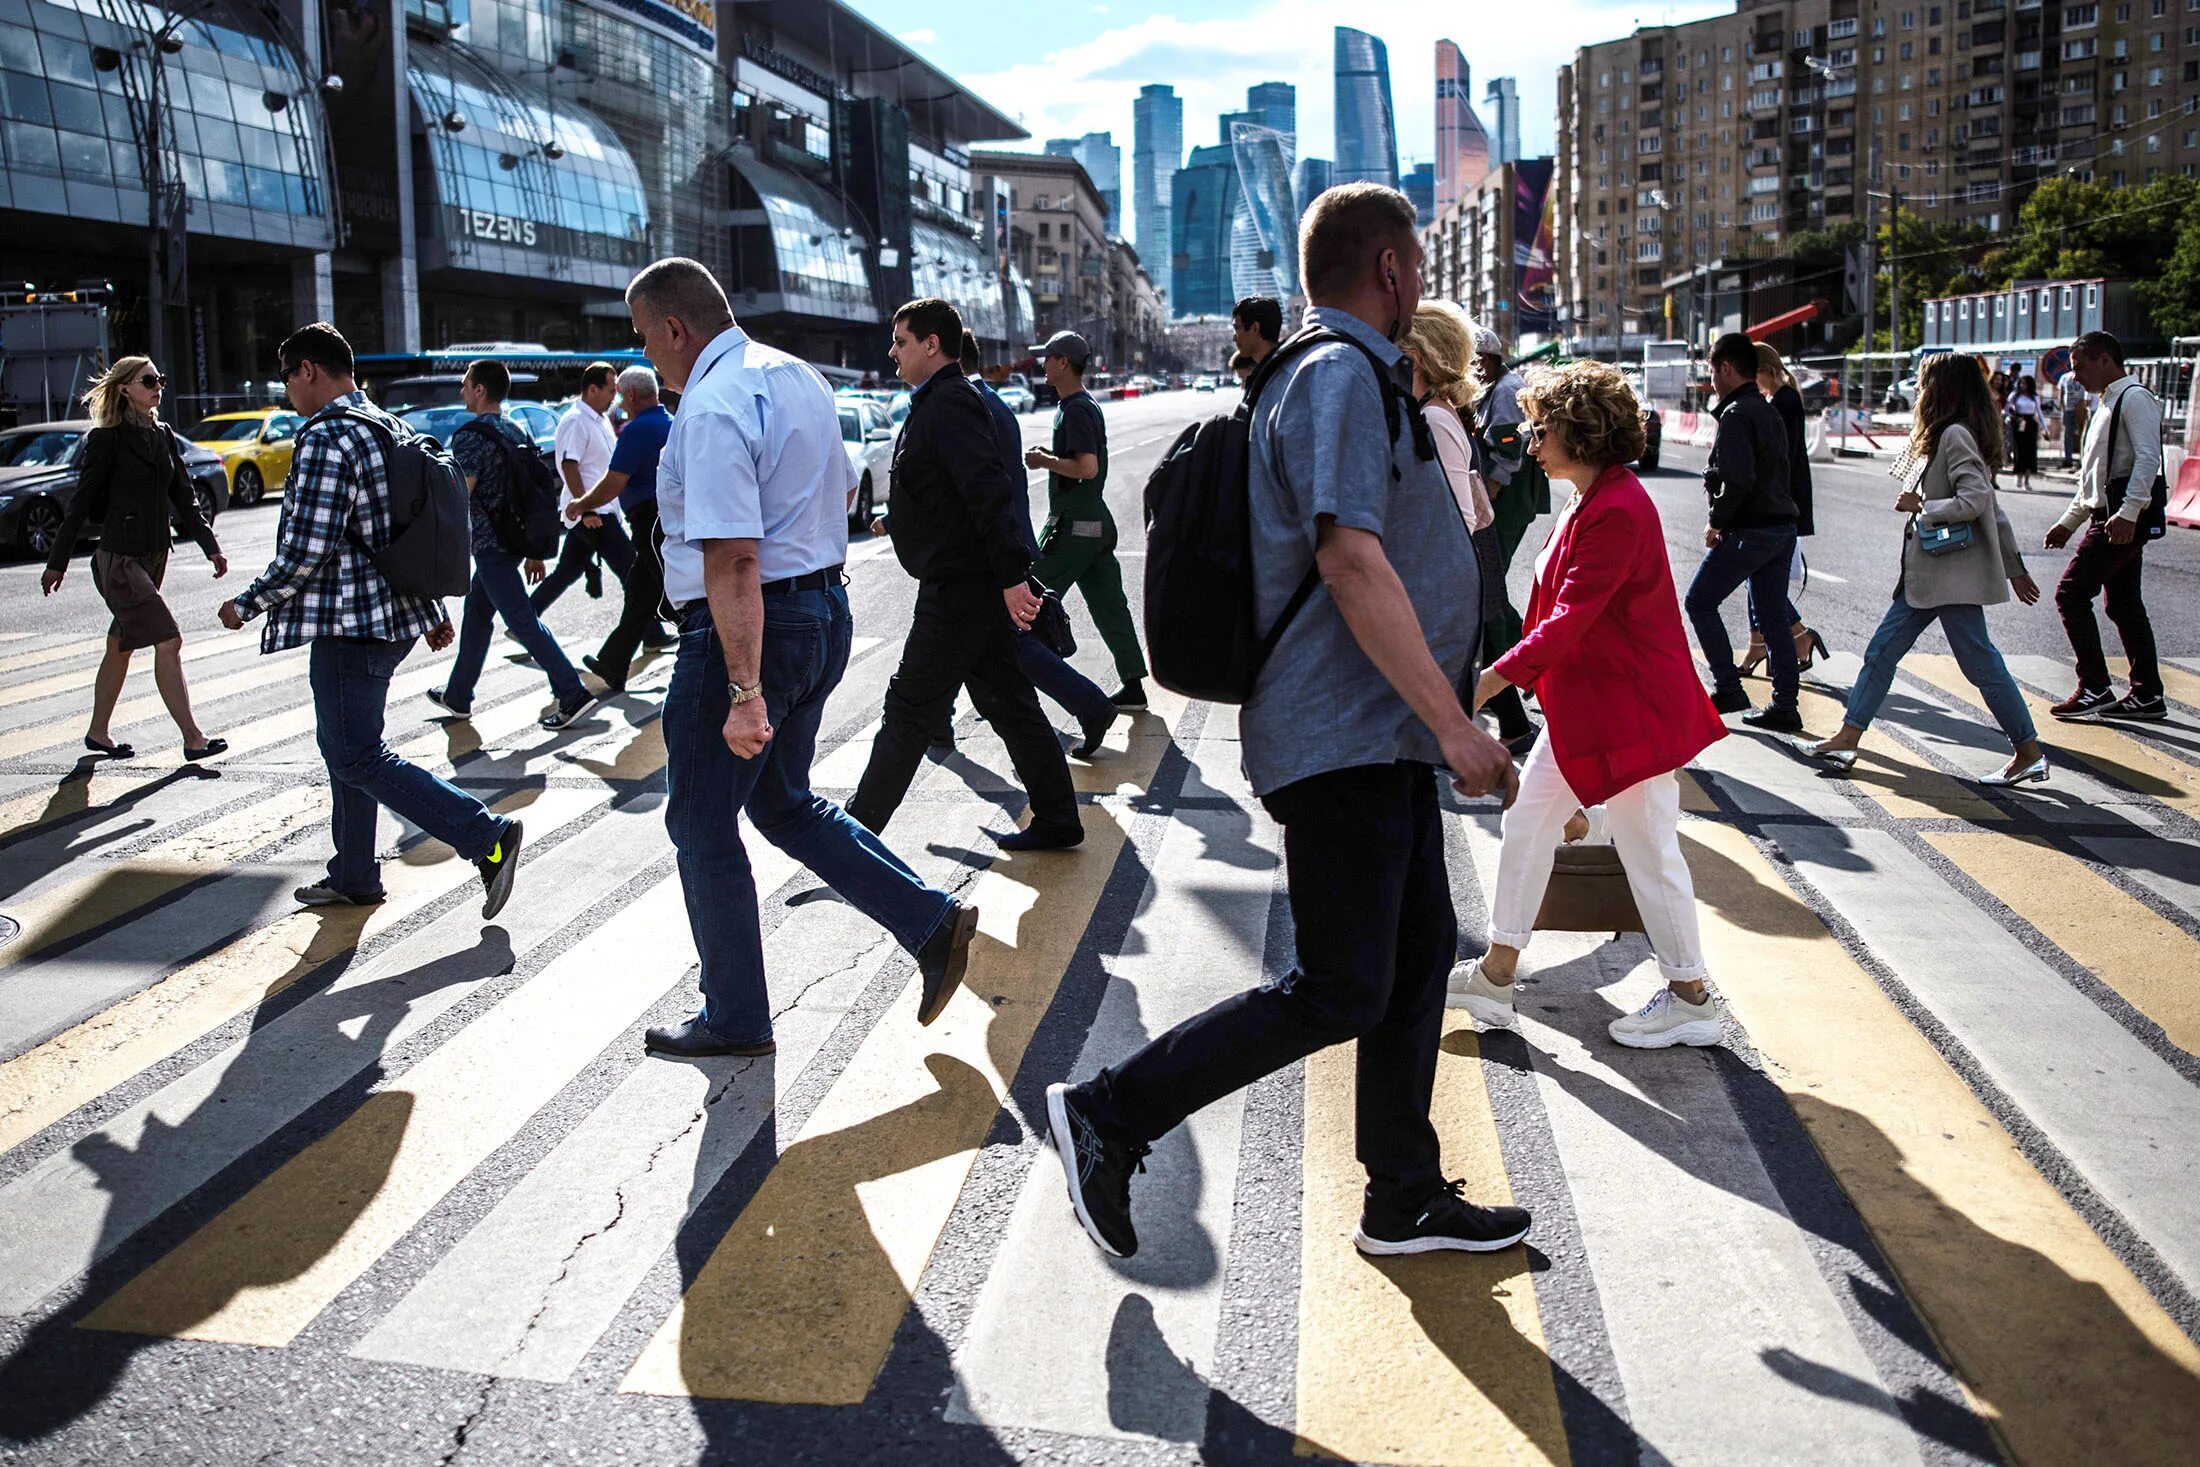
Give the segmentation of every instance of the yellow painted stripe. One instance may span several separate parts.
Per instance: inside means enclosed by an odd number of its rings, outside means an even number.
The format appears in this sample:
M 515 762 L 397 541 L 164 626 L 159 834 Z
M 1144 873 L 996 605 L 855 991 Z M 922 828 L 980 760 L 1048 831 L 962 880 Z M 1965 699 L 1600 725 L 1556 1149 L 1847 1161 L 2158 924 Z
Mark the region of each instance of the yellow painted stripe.
M 1362 1258 L 1350 1241 L 1360 1216 L 1365 1175 L 1354 1154 L 1354 1047 L 1338 1044 L 1306 1061 L 1301 1265 L 1297 1369 L 1298 1453 L 1384 1463 L 1544 1463 L 1570 1460 L 1525 1248 L 1491 1254 L 1439 1253 L 1380 1260 Z M 1431 1115 L 1443 1143 L 1445 1175 L 1464 1177 L 1468 1197 L 1486 1205 L 1509 1205 L 1512 1199 L 1471 1021 L 1447 1012 Z
M 1928 766 L 1876 729 L 1867 731 L 1860 745 L 1862 756 L 1847 776 L 1871 800 L 1897 819 L 1962 819 L 1975 824 L 2005 822 L 2010 818 L 2007 812 L 1961 781 Z M 1806 683 L 1803 687 L 1804 706 L 1813 727 L 1822 722 L 1829 730 L 1840 726 L 1847 695 Z M 1821 713 L 1814 704 L 1831 705 Z
M 5 1151 L 243 1012 L 275 996 L 331 960 L 389 930 L 477 876 L 473 868 L 440 844 L 426 843 L 414 857 L 384 863 L 383 880 L 388 899 L 379 906 L 298 910 L 246 934 L 0 1067 L 0 1151 Z M 524 790 L 496 803 L 499 814 L 525 813 L 531 843 L 571 822 L 603 800 L 602 793 L 581 790 Z
M 2192 978 L 2200 968 L 2200 950 L 2190 936 L 2075 858 L 2035 837 L 1928 833 L 1923 837 L 1987 890 L 2159 1026 L 2173 1044 L 2200 1055 L 2200 986 Z
M 2050 715 L 2051 700 L 2027 689 L 2021 689 L 2045 743 L 2150 798 L 2200 819 L 2200 770 L 2157 752 L 2152 746 L 2103 722 L 2061 722 Z M 1972 703 L 1979 697 L 1951 656 L 1917 654 L 1906 660 L 1903 666 L 1934 686 Z
M 858 1404 L 871 1387 L 1036 1026 L 1047 1011 L 1122 848 L 1134 810 L 1115 805 L 1085 810 L 1086 840 L 1077 851 L 1017 857 L 983 874 L 973 897 L 983 916 L 963 986 L 932 1028 L 917 1027 L 918 986 L 913 980 L 875 1027 L 641 1354 L 621 1388 L 626 1392 L 824 1404 Z M 1163 746 L 1149 741 L 1133 749 L 1115 774 L 1125 788 L 1145 788 Z M 1154 711 L 1173 728 L 1183 708 L 1173 697 Z
M 1739 831 L 1696 821 L 1683 826 L 1711 970 L 1723 994 L 1903 1286 L 2014 1462 L 2187 1465 L 2200 1433 L 2200 1351 L 2058 1192 L 2033 1168 L 1994 1117 Z
M 76 657 L 102 654 L 107 643 L 105 635 L 52 645 L 38 649 L 12 654 L 0 659 L 0 673 L 14 672 Z
M 14 758 L 62 744 L 74 743 L 83 735 L 89 712 L 88 708 L 0 735 L 0 759 Z M 215 730 L 204 712 L 206 706 L 223 697 L 265 689 L 269 684 L 294 668 L 294 675 L 303 680 L 305 673 L 303 664 L 292 664 L 280 671 L 251 666 L 190 688 L 194 710 L 210 734 Z M 109 725 L 119 739 L 125 737 L 122 731 L 153 719 L 166 717 L 165 705 L 156 691 L 118 702 Z M 150 670 L 146 670 L 143 681 L 151 683 Z
M 2158 668 L 2167 695 L 2174 701 L 2193 708 L 2200 708 L 2200 676 L 2187 671 L 2171 662 L 2158 660 Z M 2127 660 L 2119 657 L 2110 659 L 2110 665 L 2115 675 L 2128 681 L 2129 665 Z
M 288 788 L 155 847 L 140 857 L 124 863 L 103 863 L 90 872 L 9 907 L 24 929 L 20 940 L 0 949 L 0 970 L 16 965 L 54 945 L 135 910 L 310 825 L 327 820 L 329 805 L 327 791 L 317 788 Z
M 94 1310 L 82 1327 L 261 1346 L 286 1346 L 313 1319 L 685 973 L 695 959 L 677 878 L 660 883 L 399 1078 L 398 1088 L 382 1091 Z
M 226 760 L 234 763 L 240 755 L 255 752 L 314 732 L 317 718 L 306 679 L 306 669 L 296 670 L 297 692 L 306 700 L 301 704 L 248 721 L 223 733 L 231 745 Z M 401 731 L 405 715 L 402 702 L 442 683 L 448 678 L 448 662 L 438 661 L 410 668 L 391 680 L 385 736 Z M 311 765 L 321 763 L 317 750 L 307 749 L 296 763 Z M 195 700 L 201 695 L 194 689 Z
M 1702 815 L 1718 815 L 1718 806 L 1706 782 L 1706 771 L 1690 766 L 1683 771 L 1687 777 L 1678 780 L 1682 810 Z
M 20 703 L 72 689 L 91 689 L 99 666 L 94 664 L 17 685 L 10 685 L 0 697 L 0 704 Z M 243 650 L 256 645 L 259 633 L 255 630 L 244 633 L 231 633 L 186 640 L 181 651 L 181 661 L 190 663 Z M 144 656 L 133 656 L 132 671 L 142 676 L 150 676 L 152 657 L 150 649 L 144 649 Z M 297 656 L 303 656 L 303 649 L 297 649 Z
M 69 819 L 133 794 L 148 786 L 173 777 L 174 771 L 145 767 L 137 761 L 95 761 L 85 773 L 61 777 L 51 788 L 0 802 L 0 838 L 10 838 Z M 92 799 L 95 786 L 101 799 Z

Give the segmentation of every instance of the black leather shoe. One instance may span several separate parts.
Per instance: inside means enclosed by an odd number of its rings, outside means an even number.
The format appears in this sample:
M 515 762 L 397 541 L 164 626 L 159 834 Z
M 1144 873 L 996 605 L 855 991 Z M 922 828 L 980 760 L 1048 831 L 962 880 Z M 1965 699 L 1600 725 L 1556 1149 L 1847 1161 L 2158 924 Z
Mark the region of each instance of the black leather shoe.
M 1088 760 L 1101 750 L 1107 735 L 1112 728 L 1116 715 L 1112 713 L 1105 718 L 1096 722 L 1081 725 L 1082 741 L 1072 749 L 1073 755 L 1082 760 Z
M 1035 822 L 1025 829 L 1005 835 L 995 835 L 994 839 L 1001 849 L 1012 852 L 1063 849 L 1074 847 L 1082 843 L 1085 834 L 1081 824 L 1052 825 Z
M 1800 733 L 1804 731 L 1804 724 L 1797 710 L 1775 705 L 1743 714 L 1742 722 L 1750 726 L 1776 732 L 1789 733 Z
M 928 1026 L 938 1018 L 959 986 L 967 964 L 968 948 L 977 931 L 980 913 L 976 907 L 951 901 L 950 908 L 917 956 L 923 985 L 919 1013 L 919 1024 Z
M 613 677 L 608 667 L 592 654 L 586 654 L 581 659 L 583 667 L 604 683 L 608 695 L 624 694 L 626 680 L 622 677 Z
M 645 1051 L 679 1057 L 704 1057 L 726 1055 L 753 1057 L 774 1054 L 777 1043 L 769 1039 L 756 1043 L 738 1044 L 727 1041 L 705 1026 L 701 1016 L 697 1015 L 676 1025 L 651 1027 L 645 1034 Z
M 1714 691 L 1711 695 L 1711 701 L 1715 710 L 1723 715 L 1747 712 L 1752 707 L 1746 690 L 1736 688 L 1729 691 Z

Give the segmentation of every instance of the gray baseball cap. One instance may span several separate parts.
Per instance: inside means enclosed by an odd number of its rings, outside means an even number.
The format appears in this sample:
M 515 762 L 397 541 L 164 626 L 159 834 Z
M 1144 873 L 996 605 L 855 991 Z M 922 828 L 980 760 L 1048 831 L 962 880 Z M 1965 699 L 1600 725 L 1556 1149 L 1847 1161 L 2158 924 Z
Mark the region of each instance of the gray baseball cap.
M 1073 331 L 1064 330 L 1056 333 L 1047 340 L 1040 349 L 1039 355 L 1042 359 L 1057 356 L 1067 357 L 1074 363 L 1081 363 L 1089 359 L 1091 351 L 1084 337 Z

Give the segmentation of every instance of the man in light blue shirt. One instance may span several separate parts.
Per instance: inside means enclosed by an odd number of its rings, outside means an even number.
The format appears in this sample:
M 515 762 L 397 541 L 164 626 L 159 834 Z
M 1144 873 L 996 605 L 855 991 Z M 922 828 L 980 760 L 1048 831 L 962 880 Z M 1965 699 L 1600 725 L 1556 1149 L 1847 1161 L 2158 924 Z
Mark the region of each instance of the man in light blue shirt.
M 683 1023 L 648 1030 L 648 1049 L 677 1056 L 770 1054 L 774 1047 L 755 886 L 737 818 L 744 812 L 760 834 L 793 856 L 917 955 L 923 987 L 919 1022 L 931 1024 L 956 991 L 979 913 L 922 881 L 871 833 L 810 789 L 810 765 L 826 700 L 846 669 L 853 634 L 845 587 L 846 495 L 854 485 L 830 388 L 808 363 L 745 336 L 713 275 L 696 261 L 672 257 L 646 267 L 627 290 L 630 313 L 647 355 L 668 385 L 684 394 L 656 470 L 667 598 L 680 610 L 682 635 L 663 720 L 667 758 L 667 818 L 700 961 L 701 1011 Z

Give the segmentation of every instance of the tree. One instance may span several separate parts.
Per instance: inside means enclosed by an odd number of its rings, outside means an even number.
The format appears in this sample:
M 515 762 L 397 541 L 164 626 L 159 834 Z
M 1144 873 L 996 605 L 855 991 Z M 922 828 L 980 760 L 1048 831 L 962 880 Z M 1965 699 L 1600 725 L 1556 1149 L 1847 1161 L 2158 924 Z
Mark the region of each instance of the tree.
M 2140 281 L 2134 290 L 2140 304 L 2150 315 L 2157 333 L 2166 338 L 2184 335 L 2200 335 L 2200 191 L 2196 191 L 2177 218 L 2174 237 L 2154 279 Z
M 1900 280 L 1900 318 L 1903 343 L 1912 348 L 1922 340 L 1924 303 L 1931 299 L 1983 289 L 1979 279 L 1979 261 L 1994 237 L 1980 226 L 1965 221 L 1931 222 L 1905 212 L 1892 222 L 1882 219 L 1878 233 L 1878 278 L 1875 284 L 1880 320 L 1873 325 L 1883 330 L 1892 275 Z
M 2000 290 L 2018 281 L 2098 277 L 2145 281 L 2159 274 L 2178 240 L 2171 226 L 2200 194 L 2200 184 L 2178 175 L 2131 189 L 2063 176 L 2043 181 L 2022 206 L 2010 239 L 1988 253 L 1983 261 L 1987 286 Z

